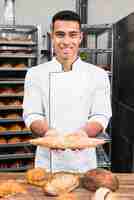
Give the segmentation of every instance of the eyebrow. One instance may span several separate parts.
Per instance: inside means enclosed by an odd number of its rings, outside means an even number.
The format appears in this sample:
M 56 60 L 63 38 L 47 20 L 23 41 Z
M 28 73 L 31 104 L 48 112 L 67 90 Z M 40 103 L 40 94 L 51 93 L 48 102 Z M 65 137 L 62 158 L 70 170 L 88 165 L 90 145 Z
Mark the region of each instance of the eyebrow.
M 69 31 L 69 33 L 74 34 L 72 33 L 76 34 L 80 33 L 80 31 L 76 31 L 72 30 L 73 31 Z M 63 33 L 67 34 L 63 31 L 62 31 L 58 30 L 60 31 L 55 31 L 56 35 L 58 33 Z

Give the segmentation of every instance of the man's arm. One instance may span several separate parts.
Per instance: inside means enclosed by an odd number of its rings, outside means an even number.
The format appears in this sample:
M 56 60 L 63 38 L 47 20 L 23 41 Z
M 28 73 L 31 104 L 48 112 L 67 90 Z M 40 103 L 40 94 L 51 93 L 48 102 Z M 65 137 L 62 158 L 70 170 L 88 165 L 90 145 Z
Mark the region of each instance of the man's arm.
M 32 69 L 30 69 L 27 73 L 25 79 L 24 91 L 23 108 L 23 118 L 26 125 L 26 126 L 30 128 L 33 133 L 37 136 L 44 136 L 46 131 L 48 130 L 48 122 L 45 115 L 45 109 L 43 106 L 42 92 L 38 76 L 37 75 L 36 70 Z
M 87 134 L 89 137 L 96 137 L 96 135 L 104 130 L 104 128 L 101 123 L 100 123 L 96 121 L 91 121 L 93 122 L 88 122 L 82 127 L 82 131 L 83 129 Z
M 81 129 L 85 130 L 89 137 L 94 137 L 101 132 L 105 131 L 106 128 L 108 124 L 110 118 L 112 114 L 111 109 L 111 103 L 110 98 L 111 100 L 110 93 L 110 84 L 108 76 L 106 72 L 100 74 L 100 77 L 98 77 L 97 84 L 95 92 L 94 90 L 93 103 L 91 108 L 91 112 L 89 115 L 89 119 L 84 125 Z

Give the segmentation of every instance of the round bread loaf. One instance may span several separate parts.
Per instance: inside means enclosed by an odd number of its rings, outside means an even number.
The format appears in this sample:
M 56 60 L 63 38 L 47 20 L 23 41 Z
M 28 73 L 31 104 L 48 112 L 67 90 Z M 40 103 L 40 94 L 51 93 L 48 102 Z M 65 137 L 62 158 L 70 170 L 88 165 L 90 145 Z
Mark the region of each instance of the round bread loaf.
M 28 183 L 38 186 L 41 186 L 45 185 L 48 178 L 48 174 L 46 173 L 45 169 L 39 168 L 39 167 L 37 168 L 29 169 L 26 173 L 26 179 Z
M 92 170 L 87 171 L 87 172 L 84 176 L 82 180 L 83 187 L 84 187 L 89 190 L 92 191 L 96 191 L 98 188 L 103 187 L 108 188 L 112 191 L 116 191 L 117 190 L 119 186 L 119 182 L 117 177 L 110 171 L 105 169 L 97 168 Z

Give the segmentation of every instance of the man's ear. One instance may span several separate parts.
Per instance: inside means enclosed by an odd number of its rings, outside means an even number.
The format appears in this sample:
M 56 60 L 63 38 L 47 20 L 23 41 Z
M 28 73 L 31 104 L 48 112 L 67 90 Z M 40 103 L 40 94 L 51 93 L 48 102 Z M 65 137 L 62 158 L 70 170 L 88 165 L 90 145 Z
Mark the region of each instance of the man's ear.
M 83 32 L 81 32 L 80 35 L 80 44 L 82 42 L 83 38 Z
M 53 40 L 53 33 L 52 30 L 49 34 L 51 40 Z

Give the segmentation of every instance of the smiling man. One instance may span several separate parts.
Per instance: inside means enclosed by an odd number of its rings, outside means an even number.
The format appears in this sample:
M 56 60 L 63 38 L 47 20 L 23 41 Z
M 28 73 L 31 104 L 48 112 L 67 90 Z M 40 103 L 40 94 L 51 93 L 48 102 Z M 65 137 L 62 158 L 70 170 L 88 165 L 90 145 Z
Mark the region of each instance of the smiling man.
M 28 70 L 25 80 L 24 100 L 23 105 L 24 110 L 23 115 L 24 120 L 27 126 L 30 127 L 32 132 L 38 136 L 43 137 L 46 135 L 56 134 L 58 132 L 62 135 L 70 133 L 80 134 L 82 129 L 88 137 L 94 137 L 105 129 L 111 116 L 110 95 L 110 86 L 108 77 L 105 71 L 91 64 L 82 61 L 79 56 L 79 48 L 83 35 L 81 31 L 81 25 L 80 18 L 77 13 L 69 10 L 64 10 L 55 14 L 52 19 L 51 30 L 51 36 L 55 57 L 53 57 L 51 61 L 41 64 Z M 62 150 L 52 149 L 50 154 L 50 149 L 42 147 L 37 147 L 35 162 L 35 167 L 42 167 L 49 171 L 51 170 L 58 171 L 85 172 L 90 169 L 97 167 L 96 154 L 96 148 L 90 148 L 71 150 L 72 149 Z

